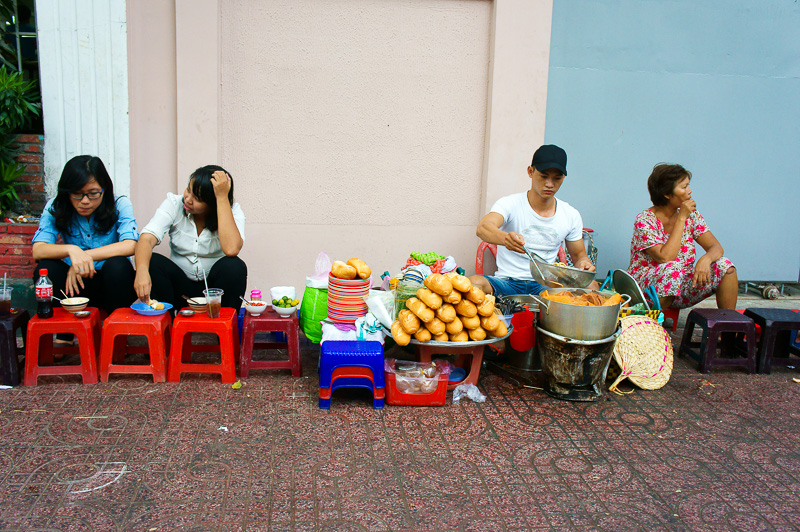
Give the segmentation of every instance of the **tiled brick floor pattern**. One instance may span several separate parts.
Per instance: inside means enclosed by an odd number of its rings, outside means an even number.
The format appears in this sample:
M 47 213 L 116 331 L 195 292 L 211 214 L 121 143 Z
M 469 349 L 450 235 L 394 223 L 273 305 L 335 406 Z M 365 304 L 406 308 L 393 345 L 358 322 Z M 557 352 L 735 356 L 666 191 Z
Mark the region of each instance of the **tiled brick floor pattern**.
M 479 385 L 488 398 L 484 404 L 465 402 L 440 408 L 387 407 L 376 411 L 364 391 L 336 391 L 330 412 L 317 409 L 316 350 L 304 349 L 304 379 L 293 379 L 287 371 L 254 371 L 240 390 L 219 383 L 219 377 L 187 375 L 180 384 L 154 384 L 146 376 L 112 375 L 110 383 L 82 386 L 76 377 L 40 379 L 40 386 L 0 391 L 0 530 L 150 531 L 331 530 L 500 531 L 533 530 L 797 530 L 800 523 L 800 384 L 792 382 L 797 370 L 777 368 L 772 375 L 749 375 L 735 368 L 701 376 L 693 364 L 679 358 L 670 384 L 658 391 L 637 390 L 626 396 L 606 395 L 598 403 L 575 403 L 552 400 L 540 390 L 516 387 L 484 370 Z

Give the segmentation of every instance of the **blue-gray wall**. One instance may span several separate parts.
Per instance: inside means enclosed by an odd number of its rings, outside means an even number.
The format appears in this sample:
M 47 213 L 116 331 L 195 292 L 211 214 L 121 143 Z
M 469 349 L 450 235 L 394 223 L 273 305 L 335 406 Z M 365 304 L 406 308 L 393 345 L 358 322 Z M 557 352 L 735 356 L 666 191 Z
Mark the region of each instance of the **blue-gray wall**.
M 585 226 L 595 228 L 600 251 L 598 272 L 627 267 L 634 215 L 651 205 L 645 182 L 654 164 L 661 162 L 681 163 L 693 173 L 692 190 L 700 211 L 738 269 L 740 280 L 797 281 L 800 273 L 800 4 L 795 0 L 554 0 L 545 141 L 563 146 L 568 151 L 568 176 L 558 196 L 580 209 Z

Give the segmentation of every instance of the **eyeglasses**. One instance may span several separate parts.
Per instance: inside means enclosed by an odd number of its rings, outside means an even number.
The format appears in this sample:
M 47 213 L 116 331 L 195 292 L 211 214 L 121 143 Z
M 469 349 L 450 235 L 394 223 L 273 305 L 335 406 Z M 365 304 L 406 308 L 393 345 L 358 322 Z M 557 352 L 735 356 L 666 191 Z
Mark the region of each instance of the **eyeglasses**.
M 69 194 L 70 198 L 77 201 L 82 201 L 83 197 L 87 197 L 91 200 L 99 199 L 105 191 L 101 189 L 100 191 L 94 191 L 87 193 L 82 193 L 78 192 Z

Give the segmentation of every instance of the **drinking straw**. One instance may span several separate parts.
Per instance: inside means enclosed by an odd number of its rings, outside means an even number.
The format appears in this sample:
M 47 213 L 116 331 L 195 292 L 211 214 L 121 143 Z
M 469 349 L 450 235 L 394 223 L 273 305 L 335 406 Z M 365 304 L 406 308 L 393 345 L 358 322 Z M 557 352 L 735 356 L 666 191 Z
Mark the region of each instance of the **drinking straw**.
M 4 273 L 4 277 L 3 290 L 5 293 L 6 289 L 6 285 L 7 273 L 8 272 Z
M 203 278 L 206 290 L 206 293 L 208 293 L 208 288 L 206 276 L 206 273 L 202 264 L 200 264 L 203 274 Z

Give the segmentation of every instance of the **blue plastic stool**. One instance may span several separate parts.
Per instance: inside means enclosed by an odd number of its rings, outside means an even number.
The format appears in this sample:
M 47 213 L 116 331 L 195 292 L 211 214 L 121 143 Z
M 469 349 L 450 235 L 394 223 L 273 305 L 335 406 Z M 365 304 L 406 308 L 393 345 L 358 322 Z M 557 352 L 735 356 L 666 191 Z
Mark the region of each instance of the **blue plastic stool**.
M 362 367 L 371 369 L 376 388 L 385 388 L 384 363 L 383 347 L 381 343 L 376 341 L 326 341 L 321 344 L 321 351 L 319 361 L 319 388 L 330 388 L 333 371 L 339 367 Z
M 373 387 L 373 383 L 367 378 L 351 377 L 342 377 L 334 380 L 330 389 L 331 395 L 337 388 L 364 388 L 369 390 L 373 395 L 373 409 L 380 409 L 384 408 L 385 402 L 385 397 L 377 398 L 375 396 L 375 391 Z M 331 403 L 331 397 L 329 396 L 325 398 L 320 397 L 318 404 L 320 409 L 330 409 Z

